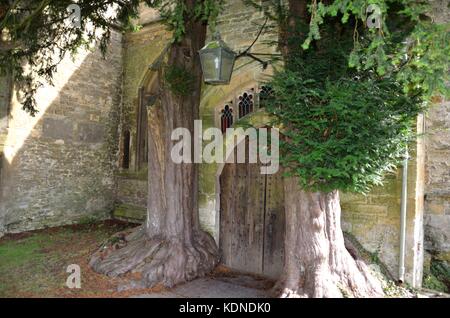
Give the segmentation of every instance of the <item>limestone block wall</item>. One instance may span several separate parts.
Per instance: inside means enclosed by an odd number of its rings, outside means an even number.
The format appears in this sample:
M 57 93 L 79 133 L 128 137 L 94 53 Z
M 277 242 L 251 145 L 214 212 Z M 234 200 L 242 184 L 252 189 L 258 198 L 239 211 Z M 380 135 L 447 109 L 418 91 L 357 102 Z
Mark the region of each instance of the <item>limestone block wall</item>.
M 11 86 L 10 79 L 5 76 L 0 78 L 0 181 L 1 183 L 3 172 L 2 165 L 2 161 L 4 149 L 4 146 L 7 135 L 8 119 L 9 105 L 11 94 Z M 0 215 L 0 237 L 4 230 L 4 225 L 2 221 L 1 214 Z
M 87 217 L 108 217 L 114 205 L 115 193 L 115 178 L 119 114 L 122 72 L 122 35 L 113 32 L 112 42 L 105 60 L 97 49 L 82 51 L 73 60 L 67 56 L 60 65 L 55 78 L 55 86 L 47 85 L 40 89 L 36 97 L 39 112 L 34 118 L 22 110 L 15 93 L 12 100 L 2 163 L 2 175 L 0 193 L 0 223 L 5 231 L 16 232 L 75 222 Z
M 10 78 L 6 76 L 0 78 L 0 147 L 2 147 L 4 143 L 4 138 L 7 126 L 7 118 L 8 114 L 9 104 L 11 89 L 11 85 Z M 0 148 L 0 152 L 2 152 L 2 148 Z
M 400 231 L 400 217 L 403 170 L 399 167 L 395 175 L 387 176 L 383 187 L 375 187 L 367 196 L 345 193 L 341 193 L 342 219 L 343 230 L 348 232 L 355 236 L 364 247 L 380 259 L 394 279 L 399 279 Z M 420 287 L 422 282 L 423 268 L 423 224 L 424 202 L 425 140 L 419 137 L 415 144 L 410 147 L 410 159 L 408 165 L 406 232 L 405 267 L 405 281 L 415 287 Z M 423 115 L 417 119 L 417 132 L 423 131 Z
M 142 86 L 150 65 L 158 58 L 171 39 L 171 33 L 166 30 L 166 26 L 161 23 L 157 12 L 142 5 L 139 23 L 142 27 L 139 31 L 125 34 L 123 40 L 124 51 L 123 58 L 123 101 L 121 110 L 119 148 L 120 152 L 119 157 L 120 161 L 125 151 L 124 134 L 127 130 L 130 134 L 129 155 L 129 169 L 120 168 L 117 178 L 116 200 L 117 206 L 114 212 L 115 217 L 124 219 L 141 221 L 146 215 L 148 184 L 148 172 L 146 168 L 137 169 L 136 164 L 137 136 L 138 124 L 139 88 Z
M 450 101 L 441 100 L 429 110 L 426 122 L 427 131 L 426 136 L 426 185 L 425 216 L 425 248 L 430 255 L 434 258 L 445 261 L 450 265 Z
M 450 268 L 450 100 L 446 100 L 439 96 L 435 96 L 434 103 L 429 110 L 426 117 L 426 159 L 425 212 L 425 248 L 426 252 L 425 271 L 429 272 L 433 262 L 442 263 L 447 269 Z M 450 7 L 447 0 L 430 0 L 433 9 L 430 15 L 432 16 L 435 23 L 450 23 Z

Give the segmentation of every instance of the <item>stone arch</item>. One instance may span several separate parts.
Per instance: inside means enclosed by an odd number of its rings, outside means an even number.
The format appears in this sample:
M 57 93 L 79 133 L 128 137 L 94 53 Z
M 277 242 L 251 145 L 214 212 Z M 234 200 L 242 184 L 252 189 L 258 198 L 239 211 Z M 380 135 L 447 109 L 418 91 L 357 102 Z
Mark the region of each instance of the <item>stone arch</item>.
M 220 178 L 225 167 L 231 155 L 230 153 L 229 155 L 225 157 L 224 163 L 218 163 L 215 175 L 215 202 L 216 224 L 217 228 L 216 229 L 217 233 L 219 233 L 220 219 L 220 212 L 221 204 L 220 200 L 221 193 Z M 267 127 L 267 123 L 269 122 L 269 116 L 264 110 L 260 110 L 252 114 L 249 114 L 246 122 L 250 123 L 251 126 L 257 129 Z M 244 138 L 239 138 L 244 136 L 240 134 L 238 138 L 238 142 L 236 143 L 236 147 L 246 140 Z M 239 122 L 237 122 L 231 127 L 236 128 L 241 127 Z M 217 241 L 221 238 L 217 235 Z M 227 143 L 230 141 L 226 140 L 225 142 Z M 245 131 L 246 128 L 242 127 Z
M 159 67 L 165 55 L 166 49 L 161 54 L 145 72 L 140 82 L 139 82 L 137 90 L 138 102 L 136 114 L 136 146 L 134 156 L 134 169 L 139 172 L 148 162 L 148 152 L 147 148 L 148 132 L 148 107 L 157 102 L 159 91 L 159 84 L 158 80 L 159 72 Z

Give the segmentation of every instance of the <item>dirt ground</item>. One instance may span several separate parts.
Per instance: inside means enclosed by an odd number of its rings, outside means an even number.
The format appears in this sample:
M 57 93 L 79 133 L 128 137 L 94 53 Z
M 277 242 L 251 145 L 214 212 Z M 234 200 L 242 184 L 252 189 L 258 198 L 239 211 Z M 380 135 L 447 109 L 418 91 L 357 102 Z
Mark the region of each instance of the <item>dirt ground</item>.
M 160 288 L 149 290 L 138 290 L 118 292 L 117 287 L 128 280 L 136 277 L 132 275 L 113 279 L 93 272 L 88 265 L 89 256 L 107 239 L 113 234 L 136 225 L 118 221 L 106 221 L 100 223 L 68 226 L 41 230 L 18 234 L 8 235 L 0 239 L 0 297 L 120 297 L 125 297 L 164 290 Z M 69 289 L 66 285 L 66 281 L 70 273 L 65 272 L 70 264 L 78 264 L 81 269 L 81 289 Z
M 93 272 L 88 265 L 89 258 L 93 252 L 115 233 L 131 228 L 137 225 L 119 221 L 108 220 L 103 222 L 44 229 L 25 233 L 7 235 L 0 239 L 0 297 L 7 298 L 99 298 L 123 298 L 144 295 L 169 293 L 166 288 L 159 286 L 152 289 L 143 289 L 118 292 L 118 287 L 125 284 L 131 280 L 140 278 L 135 274 L 131 274 L 118 278 L 110 278 Z M 247 275 L 242 278 L 241 274 L 231 271 L 225 267 L 219 266 L 206 279 L 215 279 L 249 288 L 267 291 L 273 286 L 273 282 L 254 275 Z M 81 271 L 81 289 L 71 289 L 66 286 L 66 281 L 70 274 L 65 271 L 70 264 L 79 264 Z
M 88 261 L 93 252 L 115 233 L 134 227 L 136 224 L 110 220 L 98 223 L 90 223 L 53 228 L 18 234 L 7 235 L 0 239 L 0 298 L 22 298 L 26 297 L 35 298 L 121 298 L 138 296 L 149 297 L 160 295 L 170 295 L 178 289 L 169 290 L 161 286 L 150 289 L 129 290 L 119 292 L 118 287 L 140 277 L 135 274 L 129 274 L 119 278 L 110 278 L 93 272 L 88 265 Z M 177 287 L 183 295 L 187 293 L 197 285 L 199 298 L 208 284 L 216 282 L 219 287 L 225 284 L 240 295 L 241 291 L 238 286 L 242 286 L 243 290 L 252 289 L 252 293 L 262 292 L 268 294 L 274 282 L 258 276 L 234 272 L 220 265 L 214 272 L 203 279 L 207 285 L 196 282 Z M 385 281 L 384 289 L 387 297 L 449 297 L 434 291 L 427 291 L 417 294 L 398 287 L 391 281 Z M 81 289 L 71 289 L 66 286 L 66 281 L 70 274 L 66 272 L 70 264 L 79 264 L 81 271 Z

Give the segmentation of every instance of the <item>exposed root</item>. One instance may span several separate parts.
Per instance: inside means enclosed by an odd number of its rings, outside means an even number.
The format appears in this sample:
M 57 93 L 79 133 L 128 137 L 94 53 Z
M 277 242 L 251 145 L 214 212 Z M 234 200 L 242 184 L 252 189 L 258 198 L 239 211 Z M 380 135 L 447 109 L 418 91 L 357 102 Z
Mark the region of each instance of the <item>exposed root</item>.
M 275 296 L 283 298 L 307 298 L 305 297 L 318 298 L 365 297 L 383 297 L 384 295 L 381 282 L 373 276 L 370 269 L 361 259 L 353 259 L 347 251 L 342 251 L 342 258 L 339 265 L 335 264 L 331 265 L 325 263 L 312 265 L 309 269 L 305 270 L 303 266 L 299 266 L 298 269 L 294 275 L 285 275 L 277 282 L 272 291 Z
M 341 212 L 338 190 L 327 193 L 304 191 L 298 188 L 298 181 L 294 178 L 285 178 L 286 225 L 284 274 L 276 285 L 274 291 L 278 297 L 325 297 L 329 298 L 342 297 L 383 297 L 383 291 L 381 282 L 373 276 L 369 269 L 353 249 L 352 256 L 346 248 L 340 222 Z
M 161 283 L 167 288 L 205 275 L 212 271 L 218 263 L 218 252 L 213 237 L 202 231 L 193 232 L 191 242 L 183 242 L 179 237 L 156 237 L 148 238 L 142 227 L 130 233 L 119 233 L 93 255 L 90 261 L 90 266 L 97 272 L 113 277 L 131 272 L 141 273 L 142 281 L 137 285 L 151 288 Z

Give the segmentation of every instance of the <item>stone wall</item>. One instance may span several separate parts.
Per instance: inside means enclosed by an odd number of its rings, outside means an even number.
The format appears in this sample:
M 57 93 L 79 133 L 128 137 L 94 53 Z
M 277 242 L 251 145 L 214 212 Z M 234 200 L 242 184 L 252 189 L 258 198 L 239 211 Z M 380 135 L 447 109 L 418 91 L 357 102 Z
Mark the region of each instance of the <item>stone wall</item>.
M 378 258 L 385 266 L 394 279 L 399 279 L 400 231 L 401 201 L 403 172 L 400 166 L 395 175 L 387 176 L 383 186 L 374 188 L 367 196 L 345 193 L 341 193 L 342 216 L 343 230 L 348 232 L 355 236 L 366 249 L 374 254 L 374 258 Z M 425 167 L 424 158 L 424 138 L 419 138 L 415 144 L 410 147 L 410 159 L 408 164 L 407 187 L 407 198 L 405 264 L 405 281 L 415 287 L 420 287 L 422 282 L 423 268 L 423 250 L 424 174 Z M 420 134 L 423 130 L 423 115 L 417 119 L 417 130 Z
M 122 35 L 114 32 L 111 45 L 105 60 L 98 50 L 80 52 L 73 60 L 67 56 L 60 65 L 53 86 L 47 85 L 40 89 L 36 97 L 39 112 L 34 118 L 22 110 L 15 93 L 12 102 L 7 135 L 5 140 L 0 199 L 0 222 L 9 233 L 70 223 L 93 217 L 108 217 L 113 208 L 115 197 L 115 178 L 120 100 L 122 67 Z
M 120 128 L 121 133 L 120 144 L 120 157 L 123 156 L 124 149 L 123 140 L 123 135 L 125 131 L 130 131 L 130 146 L 129 151 L 130 157 L 128 169 L 120 169 L 117 179 L 117 185 L 116 200 L 117 206 L 113 213 L 116 218 L 123 219 L 141 221 L 145 217 L 146 213 L 148 186 L 148 172 L 145 166 L 138 170 L 136 166 L 137 136 L 137 124 L 138 118 L 137 114 L 139 105 L 139 89 L 144 83 L 145 78 L 149 71 L 149 67 L 160 55 L 171 39 L 171 33 L 166 30 L 166 26 L 161 23 L 159 16 L 156 11 L 142 6 L 141 11 L 141 16 L 138 22 L 142 27 L 139 31 L 126 34 L 123 39 L 124 45 L 124 53 L 123 60 L 124 68 L 123 91 L 123 100 L 121 113 Z
M 6 77 L 0 77 L 0 158 L 3 151 L 4 143 L 7 135 L 8 119 L 9 104 L 11 95 L 11 84 L 9 78 L 5 76 Z
M 434 258 L 446 261 L 450 264 L 450 101 L 443 101 L 433 106 L 430 110 L 427 117 L 426 152 L 426 180 L 425 223 L 425 248 L 430 255 Z
M 448 290 L 450 287 L 450 277 L 448 276 L 450 271 L 450 100 L 446 100 L 439 96 L 435 96 L 434 102 L 427 114 L 426 119 L 426 156 L 425 217 L 424 221 L 425 225 L 425 242 L 426 258 L 424 271 L 429 274 L 441 276 L 433 270 L 433 263 L 442 268 L 446 268 L 446 274 L 440 277 L 441 280 L 446 281 Z M 433 9 L 431 15 L 436 23 L 450 23 L 450 6 L 448 0 L 431 0 Z
M 4 153 L 4 147 L 5 141 L 7 137 L 8 117 L 9 104 L 10 100 L 11 91 L 11 87 L 9 78 L 5 76 L 6 77 L 0 77 L 0 183 L 3 178 L 3 160 L 2 160 Z M 0 214 L 0 238 L 5 231 L 4 222 L 1 213 Z

